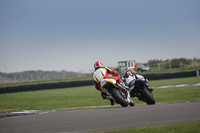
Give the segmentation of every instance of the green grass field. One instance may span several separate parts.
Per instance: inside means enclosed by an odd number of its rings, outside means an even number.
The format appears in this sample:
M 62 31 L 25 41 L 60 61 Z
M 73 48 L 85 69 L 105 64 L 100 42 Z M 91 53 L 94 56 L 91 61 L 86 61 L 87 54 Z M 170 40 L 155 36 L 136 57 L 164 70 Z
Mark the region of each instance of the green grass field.
M 178 78 L 174 79 L 160 80 L 155 80 L 149 81 L 150 85 L 153 87 L 164 86 L 168 85 L 172 85 L 187 84 L 193 84 L 200 83 L 200 77 L 191 77 L 189 78 Z
M 95 89 L 94 86 L 83 86 L 85 87 L 67 88 L 63 89 L 45 90 L 36 91 L 28 92 L 24 92 L 5 94 L 0 94 L 0 112 L 7 112 L 25 110 L 58 110 L 71 109 L 82 108 L 107 107 L 111 107 L 109 101 L 101 98 L 100 92 Z M 153 93 L 156 101 L 156 104 L 167 103 L 179 102 L 186 101 L 199 101 L 200 99 L 199 95 L 200 91 L 200 87 L 187 87 L 185 88 L 181 88 L 159 89 L 155 89 Z M 166 80 L 150 81 L 151 86 L 156 86 L 178 84 L 191 84 L 200 82 L 200 78 L 194 77 L 192 78 L 174 79 Z M 137 106 L 138 105 L 144 105 L 145 103 L 137 100 L 137 98 L 133 98 Z
M 199 133 L 200 131 L 200 122 L 191 122 L 193 123 L 188 123 L 178 124 L 162 126 L 145 127 L 136 128 L 120 130 L 113 131 L 99 132 L 100 133 Z

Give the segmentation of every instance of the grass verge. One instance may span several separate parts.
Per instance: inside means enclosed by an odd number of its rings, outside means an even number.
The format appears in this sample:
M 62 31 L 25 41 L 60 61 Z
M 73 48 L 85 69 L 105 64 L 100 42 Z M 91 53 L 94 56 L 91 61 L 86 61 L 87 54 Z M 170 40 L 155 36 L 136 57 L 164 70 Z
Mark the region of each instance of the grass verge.
M 175 124 L 174 125 L 160 126 L 147 127 L 143 127 L 128 129 L 118 130 L 114 131 L 98 132 L 101 133 L 135 133 L 133 132 L 138 133 L 199 133 L 200 131 L 200 122 L 193 122 L 191 123 Z
M 84 87 L 68 88 L 64 89 L 46 90 L 37 91 L 29 92 L 24 92 L 5 94 L 1 94 L 0 97 L 0 112 L 8 112 L 22 110 L 55 110 L 72 109 L 96 107 L 109 107 L 111 103 L 107 100 L 103 100 L 101 97 L 100 92 L 95 89 L 94 86 L 86 86 Z M 179 88 L 159 89 L 155 89 L 153 94 L 156 101 L 156 104 L 167 103 L 179 102 L 190 101 L 200 101 L 199 92 L 200 94 L 200 87 L 187 87 L 183 88 Z M 133 98 L 134 102 L 135 100 L 136 105 L 144 105 L 145 103 L 140 101 L 139 102 L 137 98 Z
M 149 81 L 150 85 L 153 87 L 164 86 L 168 85 L 172 85 L 187 84 L 193 84 L 200 83 L 200 77 L 190 77 L 188 78 L 177 78 L 171 79 L 159 80 L 155 80 Z

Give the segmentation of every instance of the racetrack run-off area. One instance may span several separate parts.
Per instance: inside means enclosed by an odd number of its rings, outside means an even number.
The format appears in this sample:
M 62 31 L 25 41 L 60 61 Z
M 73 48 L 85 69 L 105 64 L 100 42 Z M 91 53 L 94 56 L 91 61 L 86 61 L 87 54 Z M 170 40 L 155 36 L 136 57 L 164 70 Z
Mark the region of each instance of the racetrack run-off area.
M 66 110 L 60 111 L 51 111 L 42 113 L 42 112 L 25 115 L 16 116 L 10 117 L 4 117 L 0 119 L 0 132 L 5 133 L 15 132 L 16 133 L 38 132 L 43 133 L 50 133 L 73 132 L 81 132 L 85 133 L 90 132 L 105 131 L 121 129 L 139 127 L 153 126 L 162 125 L 166 125 L 179 123 L 190 122 L 195 122 L 200 121 L 200 102 L 194 102 L 175 103 L 169 104 L 147 105 L 131 107 L 124 108 L 120 107 L 115 107 L 92 109 Z

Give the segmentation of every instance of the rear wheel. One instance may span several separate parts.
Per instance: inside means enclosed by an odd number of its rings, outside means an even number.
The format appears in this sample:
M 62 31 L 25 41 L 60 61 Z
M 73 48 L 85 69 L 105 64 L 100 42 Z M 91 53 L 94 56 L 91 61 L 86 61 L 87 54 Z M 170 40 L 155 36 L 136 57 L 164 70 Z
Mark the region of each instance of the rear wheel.
M 149 105 L 155 104 L 155 101 L 153 97 L 147 89 L 143 89 L 142 93 L 144 96 L 144 101 Z
M 117 89 L 113 88 L 108 90 L 110 91 L 109 92 L 117 103 L 118 103 L 123 107 L 127 107 L 129 103 L 125 100 Z

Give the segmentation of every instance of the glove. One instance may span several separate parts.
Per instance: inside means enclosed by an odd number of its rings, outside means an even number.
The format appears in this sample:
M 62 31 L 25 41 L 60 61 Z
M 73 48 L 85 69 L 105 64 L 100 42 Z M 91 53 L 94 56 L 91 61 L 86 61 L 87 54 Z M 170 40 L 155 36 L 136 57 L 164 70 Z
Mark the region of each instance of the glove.
M 117 71 L 113 71 L 113 75 L 118 76 L 119 76 L 118 72 Z

